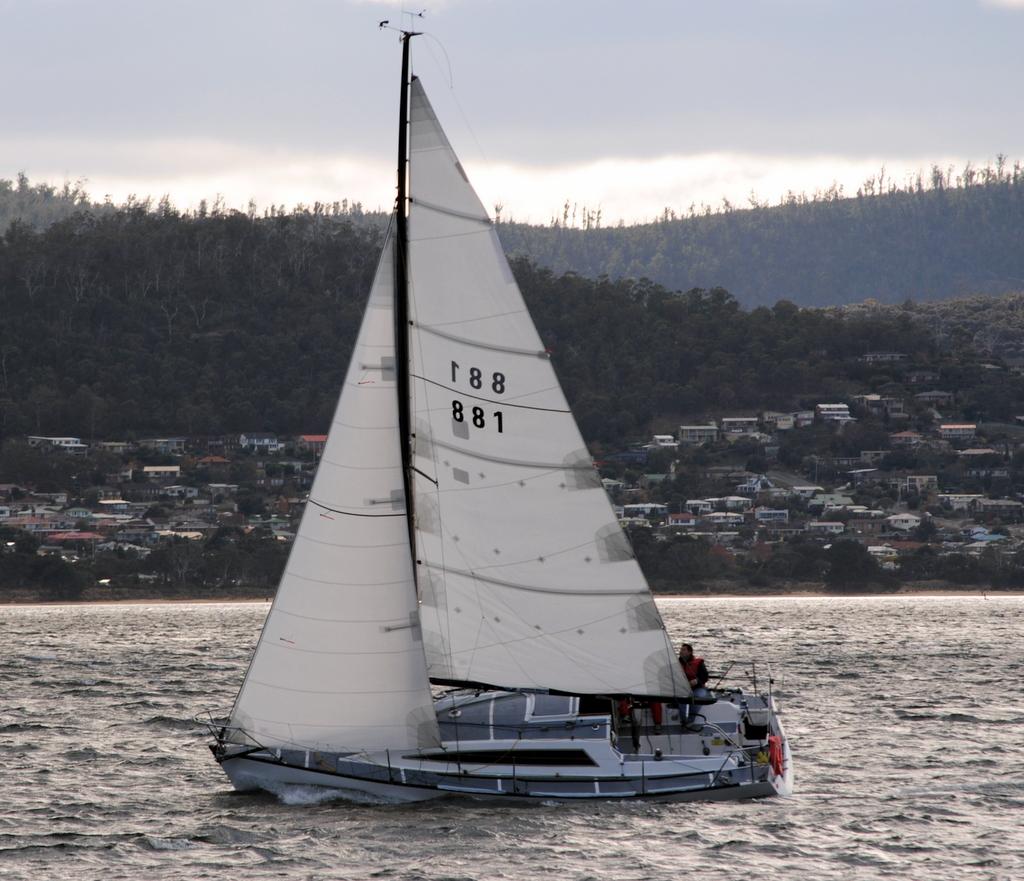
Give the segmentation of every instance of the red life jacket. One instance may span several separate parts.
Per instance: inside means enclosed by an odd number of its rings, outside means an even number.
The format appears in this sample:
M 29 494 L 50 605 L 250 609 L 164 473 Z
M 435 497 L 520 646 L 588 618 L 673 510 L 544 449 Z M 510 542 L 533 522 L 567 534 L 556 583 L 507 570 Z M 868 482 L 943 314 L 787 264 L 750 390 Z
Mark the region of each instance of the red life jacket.
M 687 680 L 696 680 L 699 668 L 704 659 L 694 655 L 689 661 L 681 662 Z

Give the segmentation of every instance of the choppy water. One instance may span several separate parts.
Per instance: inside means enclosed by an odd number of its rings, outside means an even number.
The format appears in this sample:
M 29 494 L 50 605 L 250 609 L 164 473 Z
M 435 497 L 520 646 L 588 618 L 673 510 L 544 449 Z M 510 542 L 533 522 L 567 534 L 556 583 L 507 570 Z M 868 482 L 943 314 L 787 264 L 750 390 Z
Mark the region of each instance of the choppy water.
M 0 878 L 11 879 L 349 879 L 675 879 L 683 875 L 703 879 L 1024 879 L 1024 598 L 888 598 L 861 599 L 671 600 L 660 603 L 675 637 L 689 637 L 717 670 L 730 658 L 770 659 L 795 756 L 798 794 L 791 799 L 739 804 L 625 804 L 506 806 L 444 801 L 410 806 L 357 806 L 296 789 L 287 800 L 232 792 L 189 719 L 200 709 L 229 707 L 267 607 L 260 604 L 0 608 Z

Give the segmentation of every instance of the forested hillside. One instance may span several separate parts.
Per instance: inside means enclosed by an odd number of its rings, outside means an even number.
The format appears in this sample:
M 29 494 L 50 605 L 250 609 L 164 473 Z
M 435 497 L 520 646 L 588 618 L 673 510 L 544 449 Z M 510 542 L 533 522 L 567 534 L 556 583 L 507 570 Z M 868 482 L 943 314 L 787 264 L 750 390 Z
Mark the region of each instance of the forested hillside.
M 0 258 L 0 435 L 69 434 L 89 440 L 145 433 L 208 434 L 245 431 L 316 432 L 327 427 L 376 262 L 381 232 L 371 225 L 360 226 L 320 208 L 262 218 L 234 212 L 181 215 L 167 206 L 153 211 L 139 205 L 75 214 L 38 231 L 16 223 L 4 235 Z M 617 444 L 662 425 L 716 408 L 758 409 L 833 396 L 858 388 L 878 371 L 855 360 L 866 351 L 895 348 L 925 362 L 937 356 L 931 334 L 908 315 L 837 314 L 801 309 L 787 302 L 747 311 L 723 288 L 674 293 L 651 282 L 592 280 L 573 274 L 561 276 L 521 258 L 513 266 L 588 440 Z
M 667 211 L 660 223 L 601 229 L 594 213 L 567 207 L 549 228 L 502 222 L 500 232 L 505 248 L 559 272 L 572 271 L 589 276 L 649 278 L 672 289 L 723 286 L 745 305 L 770 305 L 783 298 L 802 305 L 836 305 L 872 299 L 896 304 L 908 299 L 935 300 L 978 293 L 999 293 L 1024 290 L 1024 171 L 1019 164 L 1007 169 L 1002 162 L 993 168 L 965 169 L 958 175 L 935 168 L 930 179 L 899 188 L 871 180 L 851 199 L 834 188 L 810 197 L 792 195 L 780 205 L 739 209 L 725 202 L 719 211 L 693 209 L 681 218 Z
M 564 213 L 544 227 L 502 221 L 498 227 L 505 250 L 559 273 L 572 272 L 593 278 L 648 278 L 672 290 L 725 287 L 745 306 L 772 305 L 782 298 L 801 305 L 840 305 L 871 299 L 890 304 L 1024 290 L 1024 168 L 1000 161 L 993 167 L 963 169 L 959 174 L 934 168 L 929 177 L 900 187 L 881 177 L 867 181 L 852 199 L 834 187 L 811 196 L 792 194 L 777 205 L 757 204 L 741 209 L 724 201 L 719 209 L 692 207 L 683 217 L 667 210 L 659 222 L 602 228 L 599 213 L 566 203 Z M 94 205 L 80 185 L 33 185 L 22 175 L 15 181 L 0 180 L 0 232 L 16 221 L 38 230 L 87 208 L 95 217 L 116 210 L 112 204 Z M 388 219 L 344 200 L 308 209 L 312 213 L 368 231 L 381 231 Z M 251 206 L 248 215 L 265 217 L 308 213 L 301 206 L 293 211 L 280 205 L 262 209 Z M 125 207 L 174 213 L 170 205 L 142 200 Z M 217 202 L 200 205 L 197 215 L 223 214 Z

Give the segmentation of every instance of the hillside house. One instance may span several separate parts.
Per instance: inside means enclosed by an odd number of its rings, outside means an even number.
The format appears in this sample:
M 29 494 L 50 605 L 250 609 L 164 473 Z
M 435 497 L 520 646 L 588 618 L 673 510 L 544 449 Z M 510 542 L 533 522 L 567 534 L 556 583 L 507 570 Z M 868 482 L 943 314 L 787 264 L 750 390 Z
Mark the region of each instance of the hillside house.
M 978 498 L 970 506 L 976 516 L 987 518 L 998 518 L 1004 521 L 1020 522 L 1024 513 L 1024 502 L 1008 499 L 996 499 Z
M 720 429 L 723 434 L 745 434 L 758 431 L 758 417 L 723 417 L 720 421 Z
M 937 491 L 938 487 L 937 475 L 895 475 L 889 479 L 888 485 L 900 494 L 914 494 L 923 495 L 930 491 Z
M 849 411 L 849 407 L 847 404 L 835 403 L 822 403 L 816 405 L 815 411 L 818 419 L 824 422 L 833 422 L 842 423 L 849 422 L 854 420 Z
M 930 391 L 919 393 L 914 396 L 915 401 L 922 405 L 931 406 L 945 406 L 953 403 L 954 397 L 953 393 L 939 390 Z
M 169 438 L 151 438 L 143 439 L 138 441 L 138 446 L 165 455 L 183 455 L 186 450 L 186 439 L 183 437 L 173 437 Z
M 980 494 L 956 493 L 939 493 L 937 498 L 940 505 L 953 511 L 967 512 L 976 501 L 985 498 Z
M 940 438 L 949 441 L 964 441 L 974 439 L 976 431 L 976 424 L 962 423 L 947 423 L 939 426 L 938 433 Z
M 134 449 L 135 445 L 127 441 L 103 441 L 95 444 L 98 449 L 117 455 L 122 455 Z
M 646 503 L 638 503 L 623 505 L 624 513 L 627 518 L 646 517 L 664 517 L 668 511 L 668 505 L 648 502 Z
M 702 522 L 719 527 L 740 526 L 746 521 L 742 514 L 734 512 L 728 512 L 714 511 L 701 517 Z
M 705 443 L 717 441 L 719 436 L 719 427 L 713 423 L 700 425 L 681 425 L 679 428 L 679 445 L 697 445 Z
M 840 521 L 811 521 L 807 523 L 806 530 L 809 534 L 816 535 L 840 535 L 845 531 L 846 525 Z
M 284 444 L 279 441 L 276 435 L 264 433 L 246 433 L 239 435 L 239 445 L 242 449 L 246 449 L 260 453 L 278 453 L 284 448 Z
M 764 507 L 759 507 L 754 510 L 754 518 L 757 523 L 766 524 L 773 523 L 771 524 L 789 523 L 789 513 L 788 509 L 776 509 Z
M 795 426 L 795 419 L 793 414 L 771 411 L 765 411 L 761 416 L 761 424 L 767 430 L 772 432 L 792 430 Z
M 165 494 L 171 498 L 182 499 L 196 499 L 199 495 L 199 488 L 197 487 L 182 485 L 170 485 L 165 487 Z
M 916 446 L 922 442 L 923 437 L 920 433 L 908 430 L 890 434 L 890 443 L 895 447 L 902 447 L 904 448 Z
M 892 529 L 904 532 L 908 532 L 918 527 L 923 519 L 920 516 L 906 512 L 891 515 L 885 519 L 886 524 Z
M 818 493 L 824 492 L 824 488 L 816 485 L 800 485 L 791 487 L 791 494 L 800 498 L 809 499 Z
M 877 394 L 866 394 L 853 397 L 852 401 L 870 415 L 880 417 L 901 417 L 906 415 L 904 403 L 902 398 Z
M 58 450 L 69 455 L 85 455 L 88 451 L 88 445 L 82 443 L 80 437 L 27 436 L 27 442 L 30 447 L 49 451 Z
M 327 439 L 327 434 L 306 434 L 298 436 L 296 443 L 296 448 L 302 452 L 311 452 L 318 460 L 323 453 Z
M 774 489 L 774 485 L 770 479 L 765 475 L 762 474 L 751 477 L 742 483 L 736 485 L 736 494 L 746 496 L 755 496 L 762 492 Z
M 143 466 L 142 471 L 145 480 L 149 482 L 165 485 L 174 483 L 180 478 L 181 468 L 177 465 L 162 465 L 158 466 Z
M 823 510 L 826 508 L 842 508 L 854 505 L 854 500 L 849 496 L 839 493 L 827 493 L 821 492 L 816 494 L 808 501 L 808 510 Z

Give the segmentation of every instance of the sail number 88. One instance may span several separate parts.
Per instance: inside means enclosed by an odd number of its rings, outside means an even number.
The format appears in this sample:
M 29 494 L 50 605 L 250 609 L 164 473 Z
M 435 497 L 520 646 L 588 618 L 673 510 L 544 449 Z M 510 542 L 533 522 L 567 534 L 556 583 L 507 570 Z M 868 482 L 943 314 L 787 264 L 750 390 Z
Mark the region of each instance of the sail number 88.
M 478 405 L 473 407 L 467 412 L 462 402 L 456 399 L 452 401 L 452 420 L 458 423 L 463 423 L 468 419 L 475 428 L 482 429 L 488 425 L 484 409 Z M 503 412 L 496 411 L 491 414 L 498 433 L 503 433 Z
M 475 366 L 468 369 L 468 378 L 469 384 L 473 389 L 478 390 L 482 389 L 485 383 L 483 371 Z M 496 394 L 502 394 L 505 392 L 506 378 L 504 374 L 500 372 L 492 372 L 490 379 L 490 390 Z M 451 361 L 451 380 L 453 383 L 457 382 L 460 366 L 456 361 Z

